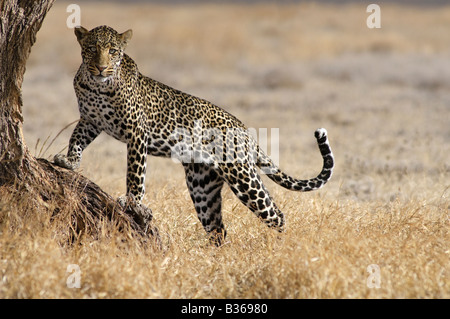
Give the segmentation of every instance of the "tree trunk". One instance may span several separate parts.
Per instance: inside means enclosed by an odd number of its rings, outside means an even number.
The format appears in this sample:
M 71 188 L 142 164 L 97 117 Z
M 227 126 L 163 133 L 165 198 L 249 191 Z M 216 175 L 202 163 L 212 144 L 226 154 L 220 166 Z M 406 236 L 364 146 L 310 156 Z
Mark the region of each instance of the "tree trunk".
M 87 232 L 95 236 L 96 224 L 101 219 L 107 219 L 120 224 L 122 229 L 127 229 L 139 235 L 154 235 L 155 239 L 159 241 L 156 228 L 149 227 L 152 218 L 151 211 L 144 206 L 136 206 L 133 202 L 129 202 L 125 210 L 110 196 L 104 192 L 96 185 L 77 173 L 58 167 L 43 159 L 35 159 L 29 151 L 25 143 L 22 132 L 23 122 L 21 89 L 27 60 L 41 25 L 54 0 L 0 0 L 0 137 L 0 201 L 4 198 L 26 198 L 33 202 L 28 204 L 38 210 L 50 210 L 53 217 L 63 211 L 70 214 L 72 223 L 66 226 L 73 230 L 72 238 L 81 232 Z M 8 202 L 8 206 L 16 204 Z

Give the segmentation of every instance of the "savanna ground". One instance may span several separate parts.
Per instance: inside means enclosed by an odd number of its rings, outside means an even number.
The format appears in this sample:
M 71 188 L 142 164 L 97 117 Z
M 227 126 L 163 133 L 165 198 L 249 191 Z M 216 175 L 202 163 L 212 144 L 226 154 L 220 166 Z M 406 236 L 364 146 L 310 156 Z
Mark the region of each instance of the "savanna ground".
M 11 209 L 7 198 L 0 198 L 0 298 L 450 298 L 449 270 L 450 252 L 449 222 L 450 88 L 450 7 L 418 7 L 381 4 L 382 29 L 367 29 L 366 5 L 274 4 L 256 4 L 174 5 L 99 3 L 83 1 L 81 5 L 81 24 L 89 29 L 105 23 L 122 32 L 132 27 L 134 34 L 127 50 L 143 73 L 182 90 L 207 99 L 233 113 L 251 128 L 279 128 L 279 156 L 281 168 L 297 178 L 311 178 L 320 171 L 321 159 L 312 133 L 319 127 L 327 128 L 336 159 L 334 178 L 322 189 L 311 193 L 296 193 L 283 189 L 266 178 L 266 185 L 286 217 L 288 230 L 280 235 L 267 228 L 238 201 L 227 187 L 223 192 L 223 214 L 228 233 L 226 245 L 219 248 L 210 245 L 195 212 L 185 185 L 183 168 L 170 160 L 149 157 L 145 202 L 152 210 L 163 241 L 163 250 L 140 244 L 106 223 L 98 225 L 104 235 L 97 238 L 82 236 L 72 245 L 60 241 L 59 233 L 66 225 L 29 206 L 25 197 L 21 209 Z M 59 134 L 60 130 L 79 117 L 71 82 L 81 60 L 78 45 L 72 30 L 66 27 L 68 2 L 58 1 L 47 16 L 28 61 L 23 88 L 25 141 L 38 157 L 51 158 L 67 146 L 73 125 Z M 126 146 L 103 134 L 84 153 L 81 172 L 115 197 L 125 193 Z M 77 264 L 81 272 L 80 288 L 67 288 L 68 264 Z

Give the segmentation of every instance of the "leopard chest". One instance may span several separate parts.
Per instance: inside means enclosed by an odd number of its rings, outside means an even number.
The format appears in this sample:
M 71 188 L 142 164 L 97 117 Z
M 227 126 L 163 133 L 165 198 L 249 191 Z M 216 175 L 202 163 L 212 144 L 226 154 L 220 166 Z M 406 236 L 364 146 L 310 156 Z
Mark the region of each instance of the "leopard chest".
M 127 122 L 127 116 L 123 102 L 120 97 L 113 92 L 90 89 L 82 89 L 75 90 L 78 100 L 80 116 L 89 121 L 102 131 L 123 142 L 126 142 Z

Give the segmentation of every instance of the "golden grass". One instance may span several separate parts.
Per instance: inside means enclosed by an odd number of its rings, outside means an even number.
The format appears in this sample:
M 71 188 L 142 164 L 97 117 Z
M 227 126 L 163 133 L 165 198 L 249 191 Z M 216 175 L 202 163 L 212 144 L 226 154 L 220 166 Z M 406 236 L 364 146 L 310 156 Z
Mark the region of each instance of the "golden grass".
M 36 212 L 31 216 L 27 213 L 8 210 L 2 207 L 3 216 L 0 241 L 2 249 L 2 283 L 0 293 L 3 298 L 281 298 L 448 298 L 448 218 L 445 213 L 448 204 L 443 200 L 430 204 L 419 201 L 385 203 L 375 202 L 362 204 L 351 201 L 342 202 L 325 200 L 317 196 L 311 196 L 308 200 L 289 198 L 280 206 L 287 214 L 288 228 L 285 234 L 280 235 L 267 229 L 227 194 L 225 221 L 230 235 L 226 244 L 220 248 L 211 247 L 193 213 L 180 213 L 179 209 L 189 210 L 191 204 L 183 199 L 167 198 L 173 203 L 169 209 L 155 201 L 155 216 L 166 247 L 162 250 L 142 247 L 109 226 L 103 225 L 106 234 L 99 239 L 81 238 L 78 243 L 71 245 L 58 245 L 58 233 L 46 214 Z M 68 264 L 78 264 L 81 271 L 81 288 L 69 289 L 65 283 L 70 274 L 66 272 Z M 369 288 L 367 267 L 373 264 L 380 266 L 380 288 Z
M 237 6 L 233 5 L 197 5 L 185 6 L 101 4 L 82 2 L 82 24 L 89 28 L 105 23 L 122 31 L 133 27 L 134 37 L 127 48 L 143 73 L 184 90 L 209 99 L 230 111 L 252 127 L 280 128 L 280 167 L 296 177 L 314 176 L 321 164 L 312 134 L 320 126 L 327 127 L 336 158 L 336 170 L 332 180 L 321 191 L 301 194 L 287 191 L 264 178 L 276 202 L 286 216 L 287 231 L 279 234 L 265 227 L 224 187 L 223 213 L 228 235 L 226 244 L 219 248 L 211 246 L 196 216 L 184 182 L 183 169 L 169 160 L 149 158 L 145 202 L 153 210 L 155 224 L 160 230 L 164 248 L 144 247 L 105 222 L 98 225 L 103 235 L 96 239 L 84 236 L 71 246 L 61 241 L 61 233 L 68 221 L 52 221 L 50 214 L 30 207 L 27 200 L 7 195 L 0 197 L 0 298 L 450 298 L 449 263 L 449 173 L 450 133 L 448 123 L 449 44 L 442 41 L 450 30 L 450 8 L 437 9 L 382 6 L 382 29 L 369 31 L 365 26 L 365 7 L 358 5 L 335 6 L 311 4 Z M 66 125 L 78 117 L 71 81 L 80 61 L 78 46 L 72 31 L 65 27 L 66 3 L 58 2 L 50 12 L 38 37 L 25 74 L 24 90 L 25 136 L 31 150 L 36 140 L 50 140 Z M 115 197 L 125 192 L 125 146 L 102 135 L 83 155 L 82 172 Z M 68 264 L 78 264 L 81 271 L 81 288 L 67 288 Z M 71 132 L 70 128 L 61 134 L 43 156 L 51 157 L 66 146 Z M 369 265 L 378 265 L 380 272 L 380 288 L 370 288 L 367 283 Z

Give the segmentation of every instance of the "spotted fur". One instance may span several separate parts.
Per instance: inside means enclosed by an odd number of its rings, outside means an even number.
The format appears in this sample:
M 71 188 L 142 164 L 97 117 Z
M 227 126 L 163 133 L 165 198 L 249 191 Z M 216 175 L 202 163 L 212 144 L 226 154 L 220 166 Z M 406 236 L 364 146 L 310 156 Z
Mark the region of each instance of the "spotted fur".
M 284 227 L 284 215 L 273 201 L 262 181 L 257 168 L 263 169 L 271 180 L 290 190 L 309 191 L 322 187 L 331 177 L 334 165 L 334 160 L 325 129 L 318 129 L 315 134 L 323 160 L 322 170 L 317 177 L 307 180 L 297 180 L 283 173 L 259 147 L 242 122 L 229 113 L 207 101 L 177 90 L 145 76 L 139 72 L 136 63 L 123 52 L 132 35 L 131 29 L 121 34 L 109 27 L 101 26 L 89 31 L 82 27 L 76 27 L 75 33 L 81 47 L 82 63 L 74 79 L 74 86 L 79 105 L 80 119 L 70 139 L 67 156 L 59 154 L 55 156 L 55 164 L 74 170 L 79 167 L 83 151 L 102 131 L 127 144 L 127 196 L 133 196 L 139 205 L 145 192 L 144 186 L 147 155 L 181 158 L 186 176 L 186 182 L 199 219 L 207 233 L 211 234 L 213 241 L 220 246 L 226 235 L 222 219 L 221 204 L 221 191 L 225 182 L 240 200 L 245 205 L 268 226 L 282 231 Z M 215 132 L 197 141 L 197 148 L 191 148 L 186 137 L 201 135 L 205 130 Z M 235 133 L 230 138 L 226 138 L 231 129 Z M 173 133 L 180 131 L 184 134 Z

